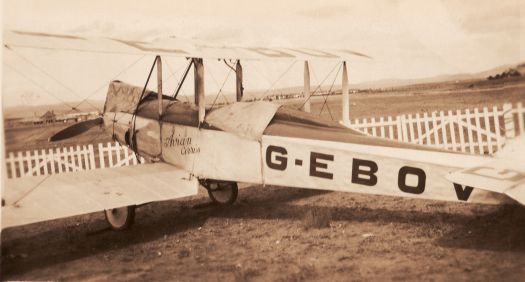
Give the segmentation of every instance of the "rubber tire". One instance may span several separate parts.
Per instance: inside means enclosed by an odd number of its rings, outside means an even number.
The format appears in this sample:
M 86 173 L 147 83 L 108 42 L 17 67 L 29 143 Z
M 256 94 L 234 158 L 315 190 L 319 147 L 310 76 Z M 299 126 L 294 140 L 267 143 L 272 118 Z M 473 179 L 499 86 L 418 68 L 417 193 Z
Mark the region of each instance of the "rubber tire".
M 107 210 L 104 211 L 105 216 L 106 220 L 113 230 L 125 230 L 131 228 L 131 227 L 134 223 L 135 219 L 135 210 L 136 206 L 132 205 L 134 206 L 129 206 L 118 208 Z M 124 220 L 120 219 L 112 219 L 112 218 L 115 214 L 116 213 L 121 213 L 120 215 L 124 216 L 125 218 Z M 119 222 L 115 221 L 117 220 L 121 221 Z
M 215 204 L 224 206 L 225 205 L 231 205 L 236 201 L 238 194 L 238 186 L 236 182 L 214 181 L 211 183 L 207 182 L 212 185 L 210 185 L 204 186 L 207 188 L 208 194 L 210 198 Z M 224 189 L 229 189 L 229 194 L 225 197 L 218 197 L 221 195 L 216 194 L 216 189 L 212 189 L 212 187 L 213 183 L 219 186 L 219 188 Z M 213 194 L 215 193 L 216 195 Z

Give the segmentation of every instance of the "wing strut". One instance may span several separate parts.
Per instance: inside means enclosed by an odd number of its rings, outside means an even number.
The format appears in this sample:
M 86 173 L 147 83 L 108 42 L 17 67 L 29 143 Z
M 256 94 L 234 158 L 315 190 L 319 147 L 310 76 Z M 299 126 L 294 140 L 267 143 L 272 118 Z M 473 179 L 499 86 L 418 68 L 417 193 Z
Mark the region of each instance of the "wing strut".
M 239 60 L 237 60 L 235 71 L 236 73 L 236 101 L 239 102 L 242 100 L 243 94 L 243 89 L 244 91 L 243 84 L 243 70 Z
M 159 121 L 162 117 L 163 110 L 162 105 L 162 101 L 163 97 L 162 90 L 162 61 L 160 56 L 156 56 L 157 70 L 157 89 L 158 99 L 158 103 Z
M 345 126 L 350 126 L 349 113 L 349 96 L 348 77 L 346 63 L 346 61 L 343 62 L 342 83 L 342 121 Z
M 307 112 L 311 112 L 311 108 L 310 95 L 311 95 L 310 88 L 310 78 L 309 65 L 308 61 L 304 61 L 304 97 L 306 98 L 306 102 L 303 105 L 303 111 Z
M 194 69 L 195 93 L 195 103 L 198 107 L 198 113 L 199 123 L 202 123 L 204 121 L 205 113 L 205 96 L 204 71 L 203 58 L 193 58 Z

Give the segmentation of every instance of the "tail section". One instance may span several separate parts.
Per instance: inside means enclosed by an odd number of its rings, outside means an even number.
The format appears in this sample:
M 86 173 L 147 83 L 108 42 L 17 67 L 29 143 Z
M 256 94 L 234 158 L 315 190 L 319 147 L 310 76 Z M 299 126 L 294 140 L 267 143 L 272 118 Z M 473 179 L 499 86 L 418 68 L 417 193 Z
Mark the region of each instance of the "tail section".
M 452 182 L 481 189 L 505 194 L 522 204 L 525 205 L 525 135 L 515 139 L 509 140 L 503 149 L 496 154 L 495 159 L 488 162 L 482 165 L 454 172 L 447 175 L 446 178 Z

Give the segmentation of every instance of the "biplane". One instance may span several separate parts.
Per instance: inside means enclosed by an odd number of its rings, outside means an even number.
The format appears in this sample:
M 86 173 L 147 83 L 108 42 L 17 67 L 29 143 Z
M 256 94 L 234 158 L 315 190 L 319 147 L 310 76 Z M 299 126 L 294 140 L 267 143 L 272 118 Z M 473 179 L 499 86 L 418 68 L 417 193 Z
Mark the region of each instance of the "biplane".
M 525 205 L 525 163 L 521 156 L 525 147 L 524 139 L 520 138 L 502 154 L 493 158 L 469 155 L 369 136 L 344 126 L 349 116 L 349 95 L 347 63 L 356 58 L 371 59 L 366 54 L 350 50 L 326 50 L 295 48 L 238 47 L 212 46 L 194 43 L 176 38 L 159 39 L 150 43 L 107 38 L 96 38 L 16 31 L 4 32 L 5 48 L 38 48 L 42 49 L 151 55 L 155 57 L 148 79 L 156 67 L 157 73 L 157 92 L 120 81 L 112 81 L 109 85 L 102 117 L 78 123 L 55 134 L 49 141 L 62 140 L 82 133 L 95 126 L 102 126 L 115 139 L 149 161 L 144 165 L 6 180 L 2 210 L 2 228 L 21 225 L 99 211 L 104 211 L 108 222 L 115 229 L 126 229 L 133 223 L 136 207 L 148 203 L 196 195 L 199 185 L 206 188 L 211 199 L 218 204 L 232 204 L 238 195 L 238 182 L 292 187 L 475 203 L 501 204 L 515 202 Z M 304 62 L 304 93 L 308 100 L 310 94 L 309 61 L 328 60 L 343 62 L 342 89 L 343 123 L 324 121 L 306 111 L 296 110 L 266 101 L 243 102 L 243 71 L 241 62 L 249 60 L 292 60 Z M 211 59 L 228 60 L 234 63 L 236 78 L 236 103 L 213 109 L 207 108 L 205 103 L 204 64 Z M 162 90 L 162 57 L 186 57 L 188 64 L 184 76 L 193 68 L 194 74 L 194 103 L 185 103 L 178 100 L 176 95 L 165 95 Z

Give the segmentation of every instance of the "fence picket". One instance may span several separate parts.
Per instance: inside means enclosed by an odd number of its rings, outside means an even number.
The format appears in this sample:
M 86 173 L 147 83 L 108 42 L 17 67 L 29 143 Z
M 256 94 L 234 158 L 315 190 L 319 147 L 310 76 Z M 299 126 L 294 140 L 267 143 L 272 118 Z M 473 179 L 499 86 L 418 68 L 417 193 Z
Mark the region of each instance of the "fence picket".
M 440 122 L 441 120 L 440 126 L 442 133 L 443 148 L 448 149 L 448 141 L 446 129 L 446 120 L 443 111 L 440 111 Z
M 388 129 L 389 133 L 389 138 L 393 140 L 394 139 L 393 128 L 392 121 L 392 117 L 390 116 L 388 116 L 388 121 L 389 125 Z
M 117 159 L 116 164 L 120 166 L 121 164 L 121 152 L 122 148 L 118 142 L 115 142 L 115 146 L 116 158 Z
M 437 123 L 436 112 L 432 112 L 431 116 L 432 118 L 432 126 L 433 124 L 432 132 L 434 136 L 434 144 L 436 147 L 440 147 L 440 145 L 438 135 L 438 131 Z
M 110 142 L 108 142 L 107 145 L 107 151 L 108 155 L 109 167 L 112 168 L 114 167 L 113 158 L 113 149 Z
M 18 152 L 17 155 L 18 171 L 18 175 L 21 177 L 23 177 L 25 173 L 24 170 L 24 158 L 22 154 L 22 152 Z
M 42 149 L 41 152 L 42 159 L 43 165 L 43 173 L 44 175 L 48 175 L 49 174 L 48 169 L 48 156 L 45 151 L 45 149 Z
M 53 149 L 48 149 L 48 154 L 49 171 L 51 174 L 55 174 L 56 173 L 55 166 L 55 158 Z
M 30 151 L 26 151 L 25 158 L 27 165 L 27 170 L 26 175 L 28 175 L 32 174 L 33 167 L 32 160 L 31 152 Z
M 453 115 L 451 110 L 449 110 L 447 114 L 447 115 L 449 122 L 449 126 L 451 141 L 451 148 L 453 151 L 457 151 L 457 147 L 455 131 L 454 128 Z
M 89 170 L 89 162 L 88 157 L 89 159 L 87 147 L 88 146 L 84 145 L 82 147 L 82 156 L 83 162 L 82 162 L 84 169 L 85 170 Z
M 90 144 L 88 145 L 89 155 L 90 169 L 94 169 L 96 168 L 95 157 L 94 148 L 92 144 Z
M 485 130 L 488 132 L 492 132 L 491 129 L 489 114 L 488 109 L 487 107 L 483 107 L 483 114 L 484 118 Z M 493 145 L 492 138 L 491 136 L 487 134 L 486 136 L 487 142 L 488 153 L 491 155 L 493 154 Z
M 381 125 L 380 126 L 380 137 L 385 138 L 385 130 L 384 121 L 384 117 L 380 117 L 380 121 L 379 121 Z
M 40 156 L 37 150 L 34 150 L 33 153 L 33 159 L 35 160 L 35 164 L 34 168 L 30 171 L 32 176 L 33 175 L 36 173 L 37 176 L 39 176 L 41 175 L 40 168 L 41 170 L 40 161 Z
M 403 141 L 402 124 L 402 116 L 397 116 L 396 123 L 397 121 L 397 126 L 396 124 L 397 130 L 397 140 L 399 141 Z
M 100 143 L 98 144 L 99 158 L 99 164 L 100 168 L 105 168 L 105 164 L 104 151 L 104 147 L 102 143 Z
M 421 145 L 423 144 L 422 131 L 421 122 L 421 118 L 419 113 L 417 113 L 416 116 L 417 135 L 417 143 Z
M 496 135 L 496 140 L 497 150 L 501 149 L 502 145 L 501 137 L 500 132 L 499 114 L 497 106 L 494 106 L 493 109 L 494 123 Z
M 425 112 L 423 116 L 424 120 L 425 135 L 426 143 L 427 145 L 431 145 L 430 133 L 430 129 L 429 122 L 428 114 Z
M 55 151 L 54 162 L 58 163 L 57 164 L 58 169 L 58 173 L 62 173 L 63 171 L 62 167 L 61 156 L 62 156 L 60 148 L 56 148 Z
M 414 132 L 414 124 L 413 119 L 411 114 L 409 114 L 408 117 L 409 136 L 408 142 L 413 143 L 415 143 L 416 140 Z
M 484 154 L 484 148 L 483 150 L 484 144 L 481 132 L 479 129 L 481 128 L 480 123 L 480 116 L 478 108 L 475 108 L 474 111 L 475 119 L 475 123 L 477 135 L 477 139 L 478 145 L 479 154 Z
M 130 160 L 129 149 L 126 147 L 124 147 L 125 164 L 126 165 L 130 165 Z
M 470 111 L 471 110 L 467 109 L 465 110 L 467 125 L 467 133 L 469 149 L 469 153 L 473 154 L 474 152 L 474 142 L 473 138 L 472 127 Z
M 457 123 L 458 127 L 458 131 L 460 139 L 460 142 L 461 152 L 466 153 L 466 145 L 464 137 L 464 127 L 462 123 L 462 119 L 461 111 L 458 109 L 456 112 Z
M 17 173 L 15 163 L 15 157 L 13 152 L 9 152 L 9 156 L 8 161 L 10 165 L 11 178 L 17 178 Z
M 81 153 L 81 149 L 79 145 L 76 146 L 76 151 L 75 153 L 78 164 L 76 171 L 82 171 L 83 169 L 82 158 Z
M 373 137 L 377 136 L 376 128 L 375 123 L 375 118 L 373 117 L 371 118 L 372 130 L 372 136 L 375 136 Z
M 401 115 L 401 119 L 402 137 L 404 142 L 410 142 L 409 137 L 407 132 L 407 128 L 406 115 Z

